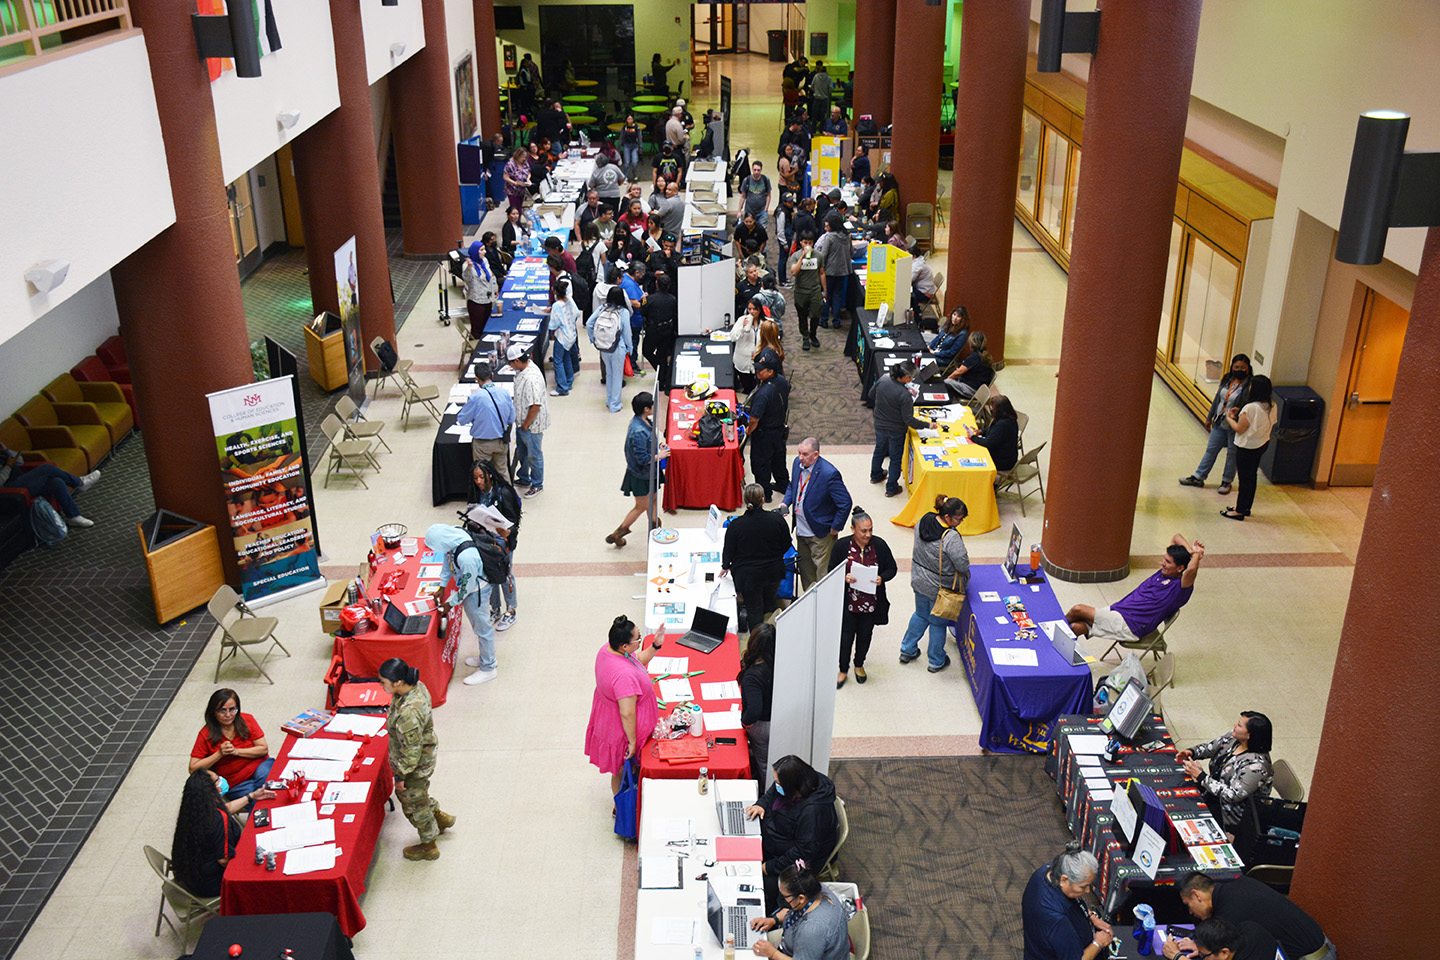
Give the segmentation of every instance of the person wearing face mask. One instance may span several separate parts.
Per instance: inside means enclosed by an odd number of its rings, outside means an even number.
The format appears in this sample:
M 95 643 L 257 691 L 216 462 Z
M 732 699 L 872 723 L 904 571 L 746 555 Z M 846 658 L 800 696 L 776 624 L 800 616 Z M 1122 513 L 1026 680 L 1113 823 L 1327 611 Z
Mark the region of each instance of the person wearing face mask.
M 1052 862 L 1037 869 L 1031 877 L 1022 896 L 1023 960 L 1097 960 L 1107 952 L 1114 935 L 1111 926 L 1088 907 L 1084 900 L 1098 871 L 1098 863 L 1094 855 L 1082 849 L 1079 841 L 1072 840 Z
M 1237 471 L 1238 461 L 1236 440 L 1237 434 L 1228 421 L 1229 411 L 1242 409 L 1249 401 L 1249 389 L 1252 368 L 1249 356 L 1242 353 L 1232 357 L 1230 370 L 1221 380 L 1206 416 L 1205 426 L 1209 432 L 1206 449 L 1193 473 L 1178 480 L 1181 485 L 1203 488 L 1222 448 L 1227 452 L 1219 492 L 1223 496 L 1230 494 Z
M 226 783 L 221 792 L 227 800 L 241 798 L 263 785 L 273 764 L 263 730 L 252 715 L 242 712 L 239 695 L 230 688 L 221 688 L 212 693 L 205 710 L 205 723 L 197 735 L 189 760 L 189 773 L 210 769 Z
M 267 800 L 276 797 L 272 791 L 261 789 L 227 803 L 222 792 L 228 784 L 211 770 L 199 769 L 192 772 L 185 783 L 172 841 L 171 857 L 173 874 L 176 880 L 192 894 L 206 898 L 219 896 L 225 868 L 234 855 L 242 825 L 236 814 L 254 800 Z
M 770 916 L 753 920 L 751 926 L 755 931 L 783 930 L 778 946 L 765 938 L 757 939 L 752 948 L 756 955 L 776 960 L 781 957 L 796 960 L 847 960 L 850 954 L 847 911 L 833 894 L 826 890 L 803 859 L 786 868 L 778 876 L 778 898 L 783 905 Z
M 773 911 L 780 901 L 777 879 L 783 870 L 800 860 L 822 866 L 834 851 L 838 835 L 838 820 L 835 810 L 836 789 L 830 778 L 795 755 L 787 755 L 773 763 L 774 783 L 756 803 L 746 808 L 746 818 L 761 820 L 762 862 L 767 910 Z

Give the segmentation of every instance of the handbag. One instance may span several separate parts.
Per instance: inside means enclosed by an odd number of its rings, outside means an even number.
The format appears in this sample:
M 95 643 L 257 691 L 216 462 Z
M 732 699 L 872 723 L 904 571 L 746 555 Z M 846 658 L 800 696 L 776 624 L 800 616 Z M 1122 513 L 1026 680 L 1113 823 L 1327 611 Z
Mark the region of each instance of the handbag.
M 938 590 L 936 598 L 931 610 L 932 615 L 948 621 L 955 621 L 959 618 L 965 597 L 960 590 L 960 580 L 958 569 L 954 575 L 952 587 L 941 586 Z M 939 565 L 943 570 L 944 556 L 944 537 L 954 531 L 950 530 L 941 538 L 939 554 Z
M 638 838 L 639 776 L 639 757 L 633 757 L 626 761 L 622 774 L 620 789 L 615 795 L 615 814 L 614 831 L 616 835 L 626 839 L 633 840 Z

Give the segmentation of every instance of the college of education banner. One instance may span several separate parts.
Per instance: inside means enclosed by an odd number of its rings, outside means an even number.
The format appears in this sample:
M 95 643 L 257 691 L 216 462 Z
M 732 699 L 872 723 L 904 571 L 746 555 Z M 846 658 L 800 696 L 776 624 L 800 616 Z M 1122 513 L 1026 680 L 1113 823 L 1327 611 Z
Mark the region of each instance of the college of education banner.
M 297 586 L 310 584 L 321 578 L 313 528 L 313 503 L 306 479 L 297 428 L 297 415 L 290 375 L 208 394 L 222 482 L 227 500 L 233 544 L 241 574 L 243 598 L 247 601 L 265 598 Z

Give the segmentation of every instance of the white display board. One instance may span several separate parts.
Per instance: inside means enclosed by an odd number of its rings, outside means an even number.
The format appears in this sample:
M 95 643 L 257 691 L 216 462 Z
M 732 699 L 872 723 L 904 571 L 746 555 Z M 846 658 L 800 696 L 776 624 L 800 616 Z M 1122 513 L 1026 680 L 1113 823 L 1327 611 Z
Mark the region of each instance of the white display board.
M 776 661 L 774 669 L 774 689 L 785 693 L 773 699 L 766 786 L 773 780 L 772 761 L 793 753 L 822 773 L 828 772 L 833 732 L 835 700 L 835 678 L 846 583 L 842 566 L 831 571 L 776 617 Z
M 735 298 L 735 263 L 733 259 L 723 259 L 710 263 L 680 267 L 678 273 L 678 334 L 682 336 L 700 335 L 708 331 L 725 329 L 727 318 L 733 313 Z

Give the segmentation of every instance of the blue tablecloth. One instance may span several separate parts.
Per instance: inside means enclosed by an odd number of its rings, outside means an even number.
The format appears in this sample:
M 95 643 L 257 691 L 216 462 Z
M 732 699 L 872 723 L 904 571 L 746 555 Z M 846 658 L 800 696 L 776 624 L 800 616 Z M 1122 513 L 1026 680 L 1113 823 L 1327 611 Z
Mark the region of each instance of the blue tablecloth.
M 1089 712 L 1093 690 L 1089 666 L 1071 666 L 1055 650 L 1038 624 L 1043 621 L 1063 619 L 1063 611 L 1048 582 L 1034 585 L 1008 582 L 1000 565 L 973 566 L 965 604 L 955 628 L 961 658 L 982 721 L 980 746 L 994 752 L 1049 753 L 1052 723 L 1061 715 Z M 1030 619 L 1037 623 L 1035 640 L 1014 640 L 1018 628 L 1006 611 L 1005 597 L 1020 596 Z M 1029 648 L 1036 651 L 1037 666 L 996 665 L 991 656 L 993 649 Z M 999 595 L 1000 601 L 982 601 L 979 596 L 988 591 Z M 996 622 L 1003 615 L 1005 623 Z

